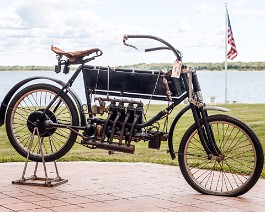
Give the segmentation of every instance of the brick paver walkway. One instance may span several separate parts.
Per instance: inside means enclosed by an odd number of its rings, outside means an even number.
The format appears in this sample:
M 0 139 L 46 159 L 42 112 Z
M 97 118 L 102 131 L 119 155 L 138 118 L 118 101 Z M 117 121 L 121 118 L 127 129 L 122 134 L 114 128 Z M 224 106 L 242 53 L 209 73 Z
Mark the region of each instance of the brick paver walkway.
M 233 198 L 202 195 L 193 190 L 185 181 L 182 176 L 178 167 L 144 163 L 109 163 L 87 162 L 71 162 L 69 163 L 58 163 L 59 172 L 61 177 L 69 180 L 69 182 L 52 188 L 21 185 L 13 185 L 10 181 L 20 179 L 23 169 L 25 163 L 6 163 L 0 164 L 0 212 L 17 211 L 45 212 L 58 211 L 72 211 L 76 212 L 83 211 L 123 212 L 140 211 L 146 212 L 151 211 L 159 212 L 182 211 L 223 211 L 265 211 L 265 180 L 261 180 L 247 193 L 241 197 Z M 48 167 L 49 175 L 54 175 L 54 170 L 50 163 Z M 29 176 L 34 172 L 29 170 L 26 175 Z M 30 163 L 29 168 L 35 167 L 33 163 Z M 43 171 L 38 176 L 43 176 Z

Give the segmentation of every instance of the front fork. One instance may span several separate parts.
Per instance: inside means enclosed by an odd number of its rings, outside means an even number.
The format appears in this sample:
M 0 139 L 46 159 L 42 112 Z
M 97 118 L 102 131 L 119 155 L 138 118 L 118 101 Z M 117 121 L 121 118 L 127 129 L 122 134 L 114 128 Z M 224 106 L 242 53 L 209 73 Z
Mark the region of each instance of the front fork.
M 203 108 L 199 108 L 196 106 L 192 104 L 191 103 L 191 107 L 194 119 L 197 129 L 200 140 L 202 145 L 206 152 L 209 157 L 214 156 L 220 156 L 221 152 L 216 144 L 213 132 L 211 127 L 207 119 L 208 115 L 207 111 Z
M 196 126 L 201 143 L 206 152 L 209 157 L 210 158 L 216 156 L 221 156 L 221 152 L 216 144 L 213 132 L 211 127 L 208 121 L 208 114 L 206 110 L 204 108 L 205 106 L 203 102 L 203 98 L 201 93 L 201 89 L 199 83 L 196 72 L 191 69 L 188 69 L 184 75 L 184 81 L 185 85 L 188 90 L 189 101 L 193 115 Z

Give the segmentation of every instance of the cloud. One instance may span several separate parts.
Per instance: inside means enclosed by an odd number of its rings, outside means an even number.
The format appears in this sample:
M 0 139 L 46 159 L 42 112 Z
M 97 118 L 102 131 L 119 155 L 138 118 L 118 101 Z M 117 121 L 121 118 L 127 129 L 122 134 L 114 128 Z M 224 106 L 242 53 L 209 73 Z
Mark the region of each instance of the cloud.
M 201 3 L 197 6 L 196 11 L 200 13 L 206 13 L 208 8 L 207 4 L 204 2 Z
M 264 2 L 265 1 L 259 0 L 252 0 L 254 1 L 246 0 L 239 0 L 234 3 L 235 8 L 234 10 L 236 15 L 247 16 L 261 16 L 265 15 Z
M 16 39 L 16 45 L 23 43 L 29 38 L 36 38 L 28 45 L 34 45 L 34 43 L 44 39 L 57 42 L 62 39 L 71 40 L 75 37 L 77 44 L 79 39 L 85 38 L 90 39 L 95 41 L 95 35 L 99 32 L 103 33 L 111 28 L 108 23 L 98 17 L 94 12 L 84 8 L 77 10 L 73 10 L 73 5 L 67 4 L 59 4 L 63 2 L 61 1 L 54 3 L 54 1 L 49 1 L 49 3 L 41 4 L 39 0 L 34 1 L 30 1 L 19 3 L 8 10 L 4 12 L 0 13 L 0 23 L 1 33 L 0 37 L 5 38 L 6 42 L 12 42 L 9 40 Z M 80 3 L 82 1 L 75 1 L 76 4 Z M 87 3 L 87 1 L 83 1 L 83 3 Z M 13 45 L 15 45 L 14 41 Z
M 122 47 L 122 36 L 125 32 L 135 34 L 135 32 L 141 34 L 148 32 L 148 28 L 139 27 L 130 25 L 120 24 L 111 25 L 108 21 L 103 19 L 96 13 L 90 9 L 90 5 L 102 2 L 98 0 L 89 1 L 85 0 L 76 0 L 73 2 L 61 0 L 48 0 L 44 2 L 39 0 L 29 0 L 27 1 L 17 0 L 13 2 L 4 9 L 0 9 L 0 48 L 6 50 L 0 53 L 2 55 L 21 55 L 19 59 L 23 57 L 35 55 L 33 56 L 38 59 L 30 62 L 34 64 L 36 63 L 47 64 L 46 56 L 52 54 L 49 50 L 51 43 L 66 51 L 81 50 L 92 48 L 100 48 L 104 50 L 104 55 L 116 51 L 128 51 L 131 49 Z M 147 45 L 151 42 L 147 41 L 138 46 Z M 45 58 L 38 58 L 38 55 L 44 57 Z M 5 64 L 3 60 L 0 63 Z M 152 35 L 154 32 L 150 32 Z
M 0 29 L 18 28 L 22 27 L 21 26 L 21 20 L 19 16 L 13 11 L 12 7 L 0 7 Z
M 178 27 L 178 32 L 179 32 L 183 33 L 184 31 L 184 33 L 189 32 L 191 28 L 189 24 L 185 21 L 181 20 L 183 21 L 180 21 L 180 23 Z
M 204 33 L 194 33 L 192 37 L 188 40 L 190 41 L 184 46 L 191 48 L 204 48 L 208 47 L 215 48 L 219 48 L 224 46 L 224 31 L 223 34 L 216 34 L 219 33 L 216 29 L 216 32 L 213 32 L 209 34 Z
M 219 35 L 223 35 L 224 37 L 225 33 L 225 29 L 224 26 L 220 26 L 220 27 L 216 29 L 215 34 L 219 36 Z
M 235 14 L 239 15 L 248 16 L 260 16 L 265 15 L 265 11 L 264 9 L 248 8 L 244 9 L 240 8 L 236 8 L 235 10 Z
M 238 0 L 233 4 L 236 6 L 243 5 L 249 2 L 249 0 Z
M 206 3 L 205 2 L 201 2 L 196 8 L 196 10 L 195 8 L 196 12 L 204 14 L 213 13 L 215 13 L 216 12 L 218 8 L 215 6 L 210 6 Z
M 144 59 L 140 52 L 122 45 L 122 36 L 124 33 L 133 34 L 149 34 L 158 36 L 166 40 L 187 55 L 186 51 L 197 50 L 206 48 L 212 49 L 224 44 L 219 41 L 225 39 L 221 31 L 216 35 L 216 28 L 217 22 L 211 26 L 211 20 L 205 24 L 204 20 L 209 17 L 213 18 L 212 12 L 216 10 L 213 4 L 202 2 L 196 8 L 196 12 L 204 14 L 210 13 L 210 16 L 197 14 L 191 18 L 186 12 L 174 14 L 174 19 L 166 19 L 161 15 L 160 19 L 163 24 L 152 24 L 156 22 L 154 18 L 156 13 L 150 13 L 146 11 L 135 15 L 138 7 L 134 8 L 130 7 L 131 13 L 123 9 L 128 6 L 127 2 L 120 5 L 122 1 L 115 1 L 116 6 L 120 3 L 118 8 L 111 10 L 113 16 L 110 17 L 106 5 L 113 4 L 106 0 L 77 0 L 73 1 L 57 0 L 11 0 L 9 4 L 4 1 L 4 6 L 0 8 L 0 48 L 4 50 L 0 52 L 1 56 L 0 65 L 8 65 L 4 58 L 9 58 L 10 63 L 21 65 L 29 64 L 52 65 L 56 61 L 54 55 L 50 50 L 50 45 L 52 44 L 66 51 L 82 50 L 96 47 L 104 50 L 104 57 L 98 58 L 95 62 L 102 65 L 107 63 L 112 64 L 128 64 L 137 53 L 140 63 Z M 142 49 L 162 45 L 152 40 L 131 39 L 128 42 Z M 159 51 L 154 53 L 144 54 L 145 59 L 149 56 L 154 60 L 154 55 L 162 53 L 157 61 L 161 60 L 162 56 L 171 54 L 163 51 Z M 130 56 L 125 53 L 130 51 Z M 148 20 L 142 20 L 146 18 L 148 14 Z

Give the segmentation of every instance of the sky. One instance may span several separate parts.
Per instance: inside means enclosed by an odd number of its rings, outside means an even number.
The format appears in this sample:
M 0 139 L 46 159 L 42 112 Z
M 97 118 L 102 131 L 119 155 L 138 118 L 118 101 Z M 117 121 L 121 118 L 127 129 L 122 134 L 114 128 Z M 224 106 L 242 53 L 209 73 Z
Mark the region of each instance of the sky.
M 225 2 L 227 5 L 232 28 L 238 52 L 238 56 L 232 61 L 264 61 L 265 57 L 265 0 L 259 0 L 150 0 L 76 0 L 72 1 L 64 0 L 0 0 L 0 65 L 53 65 L 57 63 L 55 55 L 50 49 L 52 44 L 66 51 L 86 50 L 92 48 L 98 48 L 103 51 L 103 55 L 91 64 L 115 66 L 142 63 L 156 63 L 165 62 L 169 63 L 175 60 L 173 53 L 166 51 L 144 53 L 145 48 L 161 46 L 158 42 L 145 39 L 134 39 L 128 41 L 138 47 L 138 51 L 123 45 L 122 38 L 124 34 L 144 34 L 157 36 L 166 40 L 183 53 L 183 62 L 223 62 L 225 58 Z

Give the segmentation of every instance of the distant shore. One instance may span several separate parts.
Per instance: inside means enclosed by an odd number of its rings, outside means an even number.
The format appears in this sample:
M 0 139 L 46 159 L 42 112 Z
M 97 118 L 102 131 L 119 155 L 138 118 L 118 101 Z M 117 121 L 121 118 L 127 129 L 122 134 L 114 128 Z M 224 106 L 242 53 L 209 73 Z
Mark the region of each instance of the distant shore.
M 229 70 L 246 71 L 265 71 L 265 62 L 229 62 L 227 65 L 227 69 Z M 137 63 L 139 64 L 127 65 L 123 65 L 118 67 L 129 68 L 137 69 L 154 70 L 158 70 L 171 69 L 172 65 L 171 63 L 148 63 L 150 64 L 142 63 Z M 54 70 L 54 66 L 34 66 L 36 65 L 28 66 L 21 66 L 18 65 L 14 66 L 0 66 L 0 71 L 52 71 Z M 192 67 L 196 70 L 201 71 L 223 71 L 224 69 L 224 62 L 220 63 L 201 63 L 187 62 L 186 65 Z

